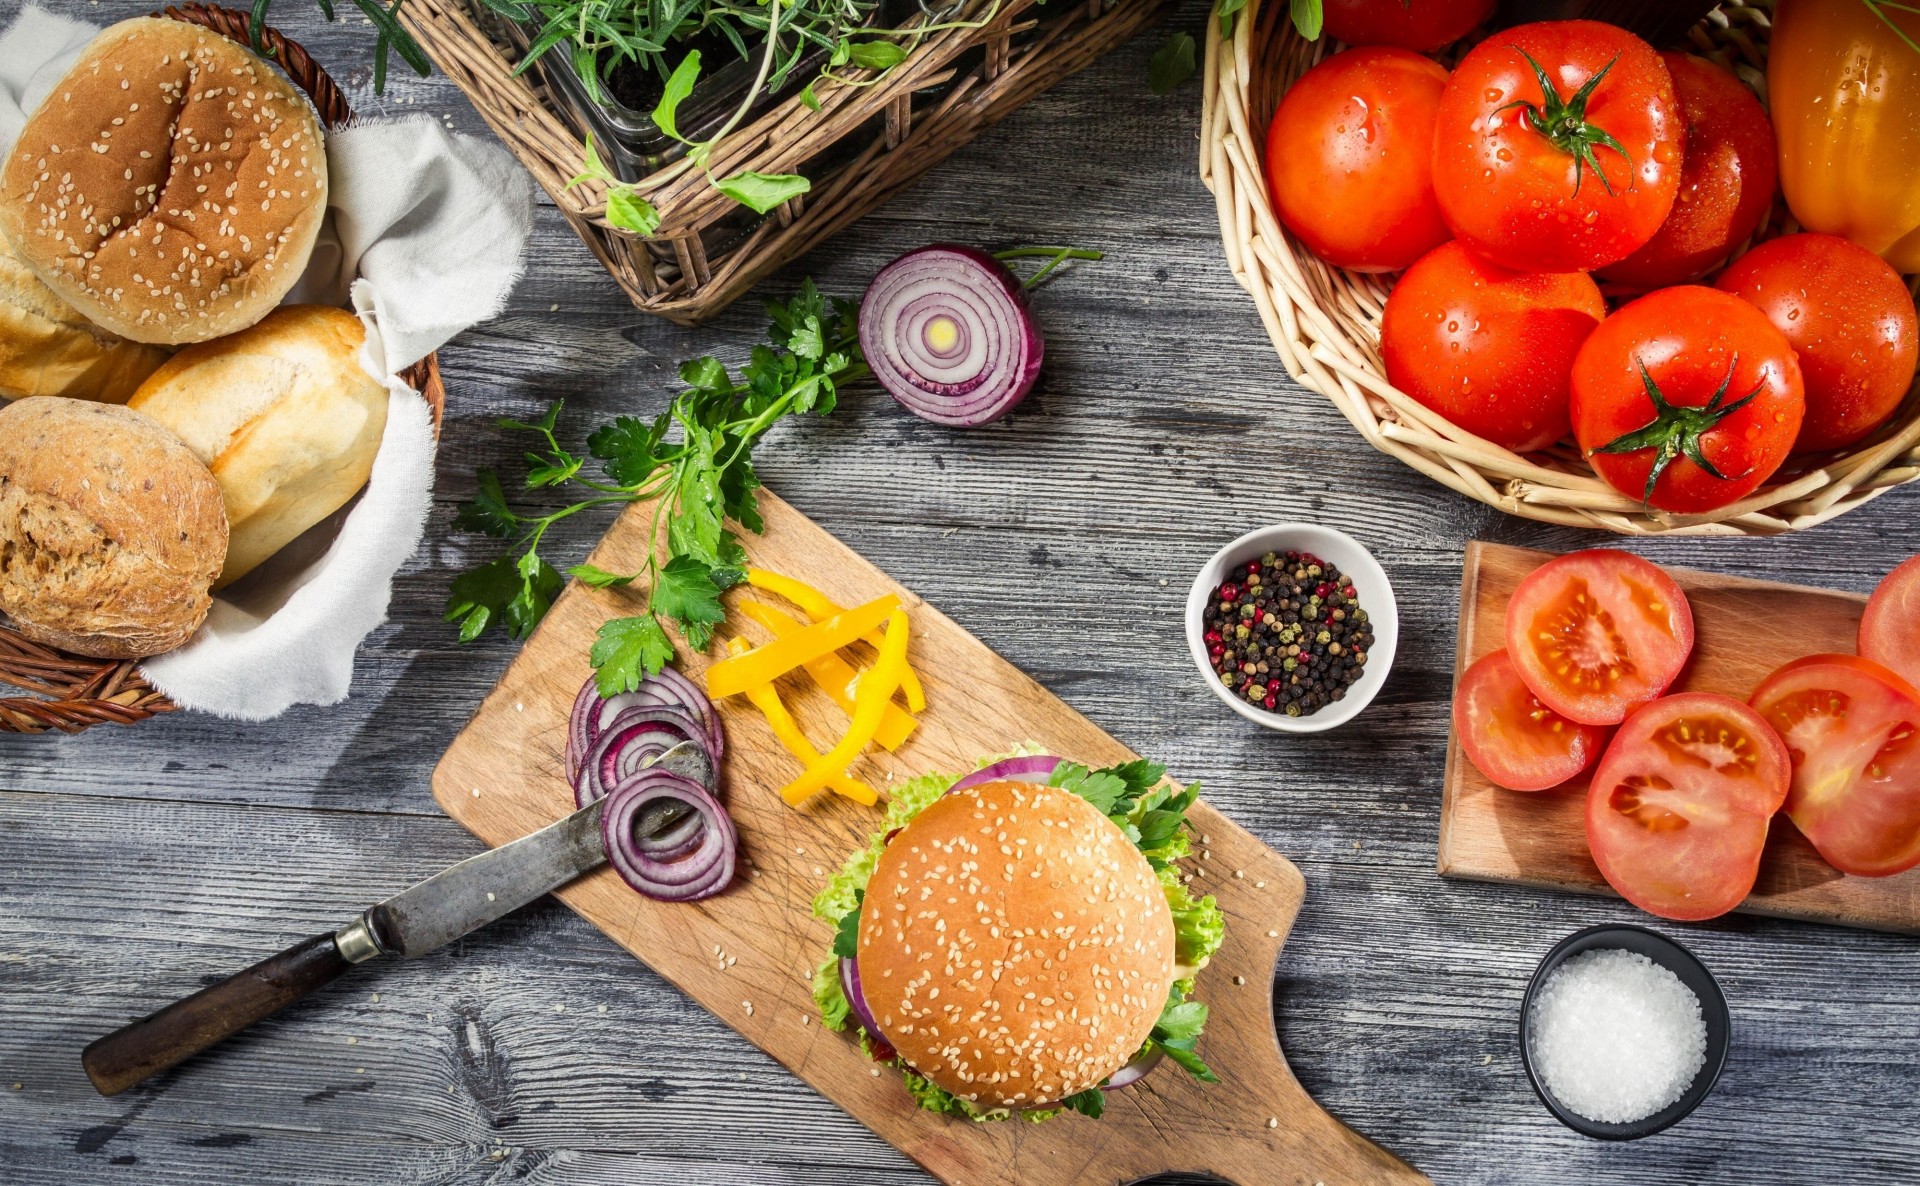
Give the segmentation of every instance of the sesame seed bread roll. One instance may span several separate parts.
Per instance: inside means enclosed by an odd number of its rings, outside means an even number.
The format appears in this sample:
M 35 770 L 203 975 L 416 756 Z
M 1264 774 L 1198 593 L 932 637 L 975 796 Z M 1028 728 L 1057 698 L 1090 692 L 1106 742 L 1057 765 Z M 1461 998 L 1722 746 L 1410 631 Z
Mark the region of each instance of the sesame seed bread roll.
M 35 396 L 62 396 L 123 404 L 143 379 L 164 362 L 168 354 L 161 348 L 128 341 L 97 327 L 60 298 L 12 254 L 4 237 L 0 237 L 0 397 L 9 400 Z
M 258 324 L 233 335 L 183 349 L 145 381 L 127 404 L 173 431 L 211 472 L 221 487 L 231 538 L 216 589 L 242 577 L 293 539 L 346 504 L 367 483 L 387 423 L 388 391 L 357 360 L 366 332 L 356 316 L 340 308 L 292 304 L 275 310 Z
M 171 651 L 189 639 L 211 608 L 209 589 L 223 562 L 228 534 L 219 489 L 209 471 L 165 428 L 126 407 L 57 397 L 23 399 L 0 408 L 0 608 L 24 636 L 77 654 L 116 659 L 140 658 Z
M 305 268 L 326 210 L 327 170 L 320 129 L 305 99 L 271 66 L 228 39 L 192 24 L 160 18 L 136 18 L 102 31 L 29 119 L 0 174 L 0 229 L 24 263 L 64 300 L 104 329 L 134 341 L 172 345 L 206 340 L 250 326 L 277 305 Z
M 946 1090 L 981 1107 L 1026 1109 L 1054 1102 L 1097 1085 L 1124 1065 L 1145 1043 L 1167 1000 L 1174 977 L 1175 929 L 1163 890 L 1147 860 L 1117 827 L 1078 794 L 1034 784 L 1004 780 L 949 794 L 923 810 L 885 848 L 866 890 L 858 931 L 858 966 L 864 999 L 887 1039 L 911 1068 Z

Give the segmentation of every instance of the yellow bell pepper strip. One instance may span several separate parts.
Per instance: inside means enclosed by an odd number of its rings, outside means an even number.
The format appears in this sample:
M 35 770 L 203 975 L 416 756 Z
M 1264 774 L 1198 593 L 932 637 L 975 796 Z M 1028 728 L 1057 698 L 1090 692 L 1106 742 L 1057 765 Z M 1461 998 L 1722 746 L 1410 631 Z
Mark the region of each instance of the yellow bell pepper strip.
M 890 594 L 794 632 L 741 655 L 718 661 L 705 672 L 709 697 L 719 699 L 742 692 L 751 685 L 768 683 L 810 660 L 840 650 L 884 622 L 899 608 L 898 598 Z
M 905 612 L 896 606 L 891 613 L 875 664 L 859 681 L 853 716 L 848 732 L 833 749 L 818 762 L 811 765 L 780 793 L 789 803 L 803 800 L 826 785 L 831 778 L 847 769 L 872 740 L 889 700 L 899 685 L 901 673 L 905 669 L 909 629 Z
M 834 703 L 850 716 L 855 708 L 853 691 L 858 672 L 837 654 L 827 654 L 802 665 L 811 678 Z M 760 602 L 743 600 L 737 607 L 737 611 L 779 637 L 804 629 L 802 623 L 780 610 Z M 917 726 L 915 718 L 890 702 L 874 738 L 888 752 L 898 749 Z
M 1839 235 L 1884 257 L 1899 273 L 1920 273 L 1920 10 L 1880 0 L 1782 0 L 1773 16 L 1767 77 L 1770 109 L 1778 143 L 1780 181 L 1792 212 L 1805 229 Z
M 821 756 L 809 741 L 787 709 L 773 684 L 760 684 L 747 689 L 745 693 L 751 703 L 764 715 L 780 743 L 806 767 L 820 762 Z M 830 779 L 828 787 L 836 793 L 864 806 L 871 806 L 878 802 L 878 794 L 869 784 L 843 773 Z M 728 642 L 729 653 L 733 655 L 745 654 L 749 648 L 745 640 L 735 637 Z M 797 801 L 787 800 L 797 806 Z
M 843 612 L 842 608 L 818 590 L 796 579 L 766 570 L 751 567 L 746 570 L 747 583 L 781 597 L 797 606 L 816 622 Z M 909 710 L 914 713 L 924 712 L 926 705 L 924 690 L 910 664 L 903 673 L 902 686 Z M 861 640 L 878 649 L 881 641 L 880 632 L 876 630 L 865 634 Z

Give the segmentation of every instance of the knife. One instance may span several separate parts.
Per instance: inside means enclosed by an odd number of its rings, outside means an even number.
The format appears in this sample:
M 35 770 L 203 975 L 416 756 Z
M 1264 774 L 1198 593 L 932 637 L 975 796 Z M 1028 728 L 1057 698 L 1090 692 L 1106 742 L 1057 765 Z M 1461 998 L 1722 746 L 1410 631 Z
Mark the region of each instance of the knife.
M 97 1091 L 109 1097 L 176 1065 L 332 982 L 353 966 L 383 955 L 411 959 L 430 953 L 587 873 L 607 860 L 601 833 L 603 800 L 598 800 L 543 829 L 461 862 L 376 905 L 336 931 L 313 936 L 222 981 L 93 1041 L 82 1053 L 82 1065 Z M 714 773 L 706 754 L 693 742 L 681 742 L 648 763 L 711 787 Z M 635 829 L 650 833 L 668 826 L 692 808 L 663 802 L 652 816 L 642 816 Z

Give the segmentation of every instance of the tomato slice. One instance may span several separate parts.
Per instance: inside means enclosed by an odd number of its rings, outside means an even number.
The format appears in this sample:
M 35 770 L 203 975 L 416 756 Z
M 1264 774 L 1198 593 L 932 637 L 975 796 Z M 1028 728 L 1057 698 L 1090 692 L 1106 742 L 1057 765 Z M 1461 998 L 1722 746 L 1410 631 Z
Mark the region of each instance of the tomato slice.
M 1753 888 L 1771 820 L 1788 794 L 1792 768 L 1787 748 L 1758 712 L 1726 696 L 1695 692 L 1661 698 L 1635 712 L 1615 735 L 1590 782 L 1586 818 L 1588 842 L 1594 860 L 1608 883 L 1636 907 L 1672 920 L 1700 920 L 1723 914 L 1738 905 Z
M 1843 872 L 1860 876 L 1889 876 L 1920 864 L 1920 691 L 1897 674 L 1868 659 L 1847 655 L 1814 655 L 1788 663 L 1769 676 L 1754 693 L 1751 703 L 1785 741 L 1793 763 L 1792 790 L 1785 804 L 1788 815 L 1829 864 Z
M 1920 556 L 1916 556 L 1895 568 L 1878 586 L 1868 603 L 1860 626 L 1858 648 L 1860 655 L 1891 670 L 1920 688 Z
M 1608 729 L 1572 722 L 1541 703 L 1526 686 L 1505 649 L 1483 656 L 1462 675 L 1453 705 L 1454 725 L 1463 750 L 1474 766 L 1494 784 L 1514 791 L 1539 791 L 1558 786 L 1588 769 L 1606 746 Z
M 1569 720 L 1589 725 L 1618 725 L 1638 706 L 1658 698 L 1680 674 L 1694 645 L 1694 626 L 1690 606 L 1680 586 L 1654 564 L 1632 554 L 1610 549 L 1591 549 L 1554 558 L 1526 577 L 1514 592 L 1506 614 L 1506 643 L 1520 676 L 1542 703 Z

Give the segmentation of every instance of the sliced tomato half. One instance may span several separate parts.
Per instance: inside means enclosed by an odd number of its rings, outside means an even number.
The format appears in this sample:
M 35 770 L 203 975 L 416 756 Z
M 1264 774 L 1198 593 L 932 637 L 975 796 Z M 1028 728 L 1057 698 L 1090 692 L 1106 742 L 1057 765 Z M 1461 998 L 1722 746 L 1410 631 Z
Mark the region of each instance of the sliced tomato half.
M 1585 817 L 1590 851 L 1605 880 L 1626 899 L 1645 911 L 1674 920 L 1698 920 L 1718 916 L 1736 907 L 1753 888 L 1772 817 L 1787 796 L 1791 771 L 1788 750 L 1762 717 L 1747 705 L 1718 694 L 1696 692 L 1664 697 L 1638 710 L 1616 733 L 1591 780 Z
M 1556 557 L 1524 578 L 1511 597 L 1506 617 L 1506 646 L 1522 679 L 1543 704 L 1572 721 L 1599 726 L 1620 724 L 1636 707 L 1658 698 L 1678 677 L 1692 650 L 1695 628 L 1690 606 L 1681 587 L 1655 564 L 1629 553 L 1610 549 L 1592 549 Z
M 1462 675 L 1453 704 L 1455 730 L 1466 756 L 1481 773 L 1498 786 L 1517 791 L 1541 791 L 1560 785 L 1588 769 L 1606 746 L 1609 729 L 1572 722 L 1541 703 L 1520 677 L 1506 650 L 1499 650 L 1481 658 Z
M 1860 655 L 1886 667 L 1920 688 L 1920 556 L 1916 556 L 1895 568 L 1879 585 L 1869 601 L 1860 626 L 1858 647 Z
M 1750 701 L 1784 740 L 1793 764 L 1792 790 L 1785 804 L 1788 815 L 1826 861 L 1843 872 L 1860 876 L 1888 876 L 1920 864 L 1920 691 L 1897 674 L 1868 659 L 1847 655 L 1814 655 L 1788 663 L 1766 678 Z

